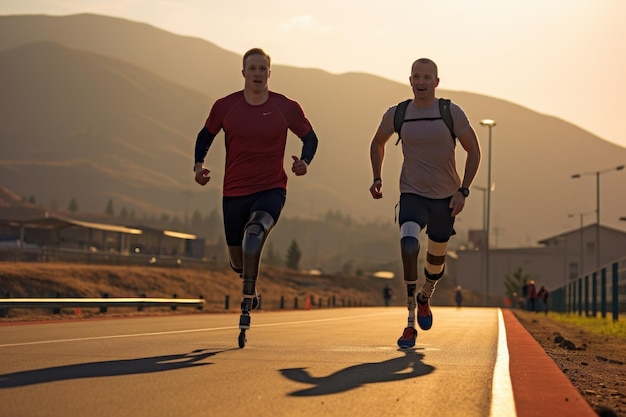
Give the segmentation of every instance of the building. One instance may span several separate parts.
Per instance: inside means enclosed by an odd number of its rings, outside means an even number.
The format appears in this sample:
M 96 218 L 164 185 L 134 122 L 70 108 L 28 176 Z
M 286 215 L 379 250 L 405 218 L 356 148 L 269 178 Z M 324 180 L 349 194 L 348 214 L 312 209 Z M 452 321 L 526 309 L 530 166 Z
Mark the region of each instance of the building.
M 489 259 L 489 280 L 488 287 L 490 296 L 500 299 L 505 295 L 504 281 L 507 276 L 512 276 L 519 268 L 540 286 L 544 285 L 549 289 L 557 288 L 580 276 L 626 256 L 626 232 L 600 225 L 599 229 L 593 224 L 582 228 L 573 230 L 543 239 L 537 243 L 543 246 L 525 248 L 491 249 Z M 448 266 L 448 272 L 454 279 L 456 284 L 473 291 L 484 293 L 485 285 L 485 252 L 479 249 L 456 251 Z M 599 253 L 597 238 L 598 234 L 600 239 Z
M 21 260 L 36 260 L 79 258 L 87 255 L 90 262 L 99 257 L 109 258 L 113 256 L 148 256 L 156 262 L 157 257 L 183 258 L 204 258 L 204 239 L 198 239 L 196 235 L 170 230 L 166 230 L 142 226 L 129 226 L 83 221 L 65 217 L 44 215 L 44 217 L 25 219 L 0 219 L 0 245 L 10 258 L 18 255 Z

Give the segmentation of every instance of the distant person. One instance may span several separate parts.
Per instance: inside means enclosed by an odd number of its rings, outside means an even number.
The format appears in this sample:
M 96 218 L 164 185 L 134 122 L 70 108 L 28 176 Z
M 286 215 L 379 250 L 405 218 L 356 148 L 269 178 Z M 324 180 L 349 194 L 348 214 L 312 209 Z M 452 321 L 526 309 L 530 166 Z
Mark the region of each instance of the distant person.
M 539 311 L 543 311 L 547 316 L 548 310 L 548 304 L 549 292 L 546 288 L 546 287 L 542 285 L 537 293 L 537 299 L 539 306 Z
M 383 290 L 383 295 L 385 306 L 389 306 L 390 305 L 390 301 L 392 297 L 392 291 L 390 287 L 389 286 L 385 286 L 385 287 Z
M 400 175 L 400 195 L 398 220 L 400 228 L 400 248 L 407 293 L 408 323 L 397 343 L 401 347 L 413 347 L 418 333 L 415 327 L 415 311 L 417 303 L 417 321 L 420 328 L 426 330 L 431 328 L 433 320 L 429 302 L 437 283 L 443 276 L 449 239 L 454 233 L 454 218 L 461 212 L 470 193 L 469 188 L 478 170 L 481 156 L 479 144 L 474 130 L 462 109 L 456 103 L 448 103 L 453 125 L 453 135 L 442 118 L 443 113 L 439 105 L 447 103 L 435 97 L 435 90 L 439 83 L 437 66 L 431 59 L 421 58 L 412 64 L 409 80 L 413 94 L 402 118 L 401 133 L 404 161 Z M 395 131 L 394 116 L 400 104 L 391 107 L 384 113 L 382 120 L 371 142 L 370 155 L 373 177 L 370 193 L 374 199 L 383 198 L 382 169 L 386 143 Z M 425 281 L 420 291 L 416 292 L 418 272 L 419 234 L 424 228 L 428 237 L 428 245 L 426 250 Z M 462 181 L 456 170 L 456 137 L 467 154 Z
M 534 280 L 530 280 L 526 288 L 525 296 L 526 308 L 531 311 L 536 311 L 537 291 L 536 286 Z
M 302 140 L 302 150 L 300 156 L 293 155 L 292 172 L 297 176 L 305 175 L 317 149 L 318 139 L 310 123 L 299 104 L 283 95 L 269 90 L 268 83 L 271 73 L 269 55 L 261 49 L 255 48 L 244 53 L 242 74 L 244 78 L 244 88 L 220 99 L 214 103 L 204 126 L 198 134 L 195 146 L 195 182 L 204 186 L 210 179 L 210 171 L 203 164 L 209 149 L 215 137 L 222 129 L 225 133 L 226 155 L 223 184 L 223 217 L 225 234 L 231 268 L 243 279 L 239 343 L 241 348 L 245 343 L 245 332 L 250 326 L 250 311 L 257 307 L 259 302 L 256 286 L 262 250 L 270 232 L 277 222 L 286 201 L 287 177 L 284 168 L 285 149 L 288 129 Z
M 462 292 L 462 288 L 460 285 L 456 287 L 455 296 L 455 302 L 458 308 L 459 306 L 459 309 L 462 305 L 463 297 Z
M 529 284 L 527 280 L 524 280 L 524 283 L 521 290 L 521 300 L 522 308 L 526 310 L 528 309 L 528 296 L 527 296 L 529 288 Z

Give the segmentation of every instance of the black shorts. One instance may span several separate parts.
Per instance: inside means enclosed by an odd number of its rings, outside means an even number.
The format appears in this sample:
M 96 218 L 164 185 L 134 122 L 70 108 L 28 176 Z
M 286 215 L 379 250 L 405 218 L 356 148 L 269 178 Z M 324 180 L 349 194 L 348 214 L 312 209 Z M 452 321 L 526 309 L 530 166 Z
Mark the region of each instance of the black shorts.
M 256 211 L 264 211 L 271 215 L 275 224 L 278 220 L 286 200 L 286 190 L 281 188 L 277 188 L 258 192 L 247 196 L 229 197 L 223 197 L 223 216 L 226 241 L 228 246 L 241 246 L 245 227 L 249 220 L 252 213 Z
M 443 199 L 431 199 L 414 194 L 408 193 L 402 193 L 400 197 L 398 221 L 400 226 L 404 223 L 410 221 L 417 223 L 421 229 L 425 229 L 430 240 L 441 243 L 448 242 L 450 237 L 455 234 L 454 227 L 455 218 L 450 214 L 452 210 L 449 206 L 451 197 Z

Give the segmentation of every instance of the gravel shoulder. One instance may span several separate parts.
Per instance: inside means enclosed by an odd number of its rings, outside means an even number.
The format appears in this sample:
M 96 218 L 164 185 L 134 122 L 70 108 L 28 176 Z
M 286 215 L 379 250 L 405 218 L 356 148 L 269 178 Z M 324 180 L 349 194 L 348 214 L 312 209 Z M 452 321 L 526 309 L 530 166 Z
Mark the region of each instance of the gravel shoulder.
M 536 313 L 522 310 L 514 310 L 514 314 L 520 322 L 539 344 L 578 390 L 589 404 L 603 417 L 626 416 L 626 378 L 624 374 L 626 370 L 626 339 L 615 336 L 599 335 L 578 326 L 564 323 L 554 319 L 551 314 Z

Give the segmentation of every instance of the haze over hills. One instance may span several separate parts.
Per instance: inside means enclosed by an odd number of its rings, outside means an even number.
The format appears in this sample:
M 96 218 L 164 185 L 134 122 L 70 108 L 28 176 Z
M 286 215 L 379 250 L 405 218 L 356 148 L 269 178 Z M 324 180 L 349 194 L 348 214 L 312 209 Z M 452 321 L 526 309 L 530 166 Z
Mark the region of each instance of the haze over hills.
M 205 40 L 175 35 L 144 24 L 94 14 L 62 17 L 38 16 L 0 16 L 0 77 L 3 93 L 0 99 L 0 183 L 21 196 L 35 195 L 40 203 L 64 206 L 74 197 L 82 209 L 102 212 L 109 197 L 114 199 L 117 206 L 158 213 L 182 213 L 187 209 L 210 210 L 219 206 L 224 152 L 220 133 L 206 161 L 214 176 L 205 189 L 194 184 L 192 169 L 194 140 L 215 98 L 242 88 L 241 54 L 230 53 Z M 540 239 L 578 227 L 578 214 L 595 210 L 595 177 L 571 180 L 571 174 L 601 170 L 626 163 L 626 148 L 609 143 L 565 121 L 502 100 L 463 92 L 439 90 L 438 95 L 452 99 L 463 107 L 481 139 L 484 160 L 474 186 L 487 187 L 488 133 L 478 122 L 485 117 L 498 121 L 493 131 L 492 178 L 496 188 L 492 194 L 492 242 L 499 247 L 534 245 Z M 291 177 L 285 216 L 317 217 L 336 209 L 357 219 L 393 219 L 402 149 L 393 146 L 394 138 L 388 144 L 384 169 L 385 199 L 373 202 L 368 191 L 371 180 L 368 145 L 385 109 L 410 95 L 409 86 L 364 73 L 335 75 L 319 70 L 273 65 L 269 88 L 299 100 L 320 138 L 319 151 L 306 177 Z M 601 176 L 601 223 L 624 230 L 625 224 L 617 219 L 626 215 L 626 170 Z M 475 188 L 456 226 L 459 233 L 482 228 L 484 193 Z M 290 154 L 300 155 L 300 141 L 291 135 L 285 164 L 290 165 Z M 458 145 L 459 171 L 464 161 L 462 149 Z M 585 224 L 595 221 L 594 215 L 584 216 Z M 440 68 L 440 77 L 445 78 L 445 68 Z

